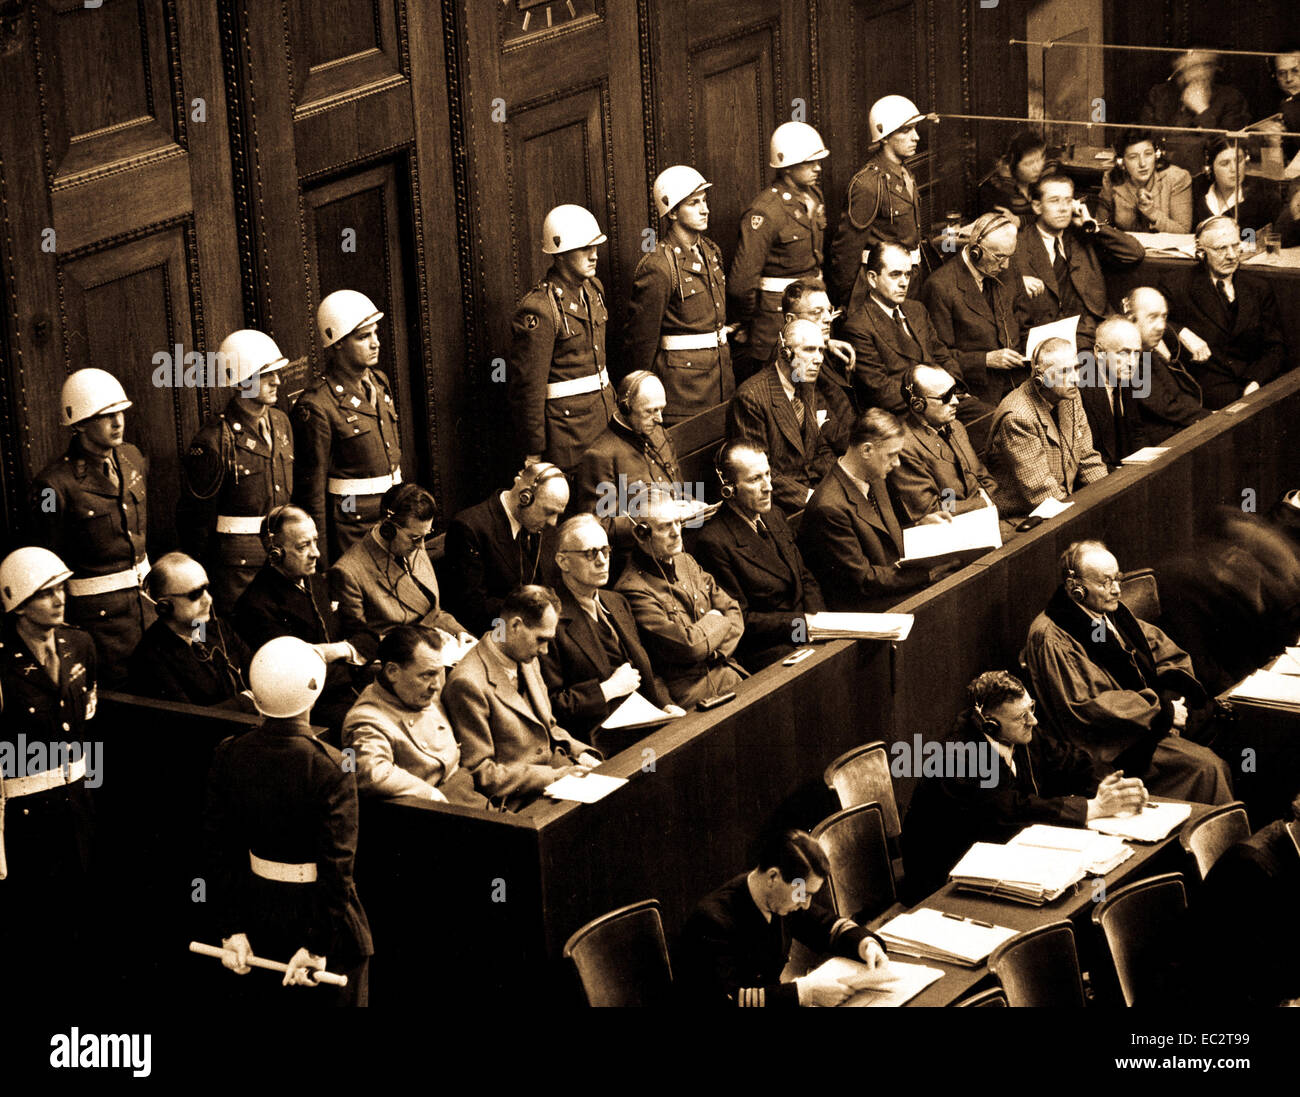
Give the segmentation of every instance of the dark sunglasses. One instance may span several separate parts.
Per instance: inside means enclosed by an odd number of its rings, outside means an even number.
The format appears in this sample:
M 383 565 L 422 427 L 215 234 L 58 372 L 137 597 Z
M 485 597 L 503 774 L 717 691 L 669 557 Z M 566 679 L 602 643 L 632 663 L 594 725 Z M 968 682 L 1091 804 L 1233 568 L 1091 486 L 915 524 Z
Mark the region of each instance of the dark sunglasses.
M 210 583 L 205 583 L 200 586 L 188 592 L 181 592 L 165 595 L 169 598 L 178 598 L 190 601 L 196 601 L 209 591 Z

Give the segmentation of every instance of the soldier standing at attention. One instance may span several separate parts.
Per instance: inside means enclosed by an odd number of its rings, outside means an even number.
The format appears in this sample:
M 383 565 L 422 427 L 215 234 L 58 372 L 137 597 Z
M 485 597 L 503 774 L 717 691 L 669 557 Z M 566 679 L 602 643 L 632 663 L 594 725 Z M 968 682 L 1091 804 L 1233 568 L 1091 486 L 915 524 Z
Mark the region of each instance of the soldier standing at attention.
M 921 276 L 919 201 L 915 180 L 903 162 L 915 154 L 920 141 L 916 125 L 926 118 L 908 98 L 892 94 L 875 101 L 868 114 L 871 139 L 880 147 L 849 184 L 845 207 L 832 248 L 831 288 L 838 303 L 848 309 L 864 269 L 864 253 L 882 243 L 896 243 L 912 255 L 912 297 L 919 291 Z M 865 295 L 869 289 L 860 285 L 855 294 Z
M 596 275 L 598 246 L 607 240 L 591 212 L 577 205 L 561 205 L 550 210 L 543 225 L 542 252 L 554 258 L 545 278 L 521 300 L 511 323 L 512 343 L 508 379 L 508 400 L 517 439 L 527 466 L 545 460 L 569 472 L 594 439 L 603 432 L 613 414 L 615 402 L 607 369 L 605 332 L 608 316 L 602 285 Z
M 735 387 L 727 339 L 725 279 L 719 246 L 703 234 L 708 227 L 709 211 L 705 192 L 711 185 L 692 167 L 678 165 L 662 171 L 653 184 L 654 205 L 668 225 L 651 252 L 640 260 L 634 277 L 627 330 L 625 365 L 629 372 L 649 369 L 661 379 L 666 392 L 664 422 L 667 427 L 729 400 Z
M 744 347 L 737 351 L 735 365 L 736 378 L 742 381 L 768 362 L 783 322 L 781 303 L 783 291 L 795 279 L 820 279 L 823 260 L 823 240 L 827 223 L 823 194 L 819 183 L 822 160 L 830 154 L 815 128 L 800 122 L 786 122 L 773 132 L 770 142 L 770 166 L 779 171 L 774 183 L 755 198 L 741 219 L 739 241 L 726 284 L 732 315 L 745 324 L 746 332 L 736 340 Z
M 377 323 L 384 316 L 364 294 L 351 290 L 338 290 L 322 300 L 317 311 L 317 326 L 326 357 L 324 376 L 317 377 L 299 397 L 293 411 L 295 471 L 293 501 L 311 515 L 319 531 L 325 532 L 328 563 L 334 562 L 378 520 L 381 496 L 401 478 L 401 453 L 397 410 L 387 376 L 377 368 L 380 343 Z
M 235 602 L 266 560 L 259 533 L 264 516 L 289 501 L 293 485 L 293 439 L 289 418 L 274 406 L 287 360 L 271 337 L 251 329 L 232 332 L 220 345 L 226 380 L 234 390 L 222 411 L 208 420 L 194 437 L 183 463 L 183 492 L 178 509 L 178 529 L 185 552 L 205 564 L 215 605 L 222 614 L 231 614 Z
M 110 687 L 125 679 L 127 660 L 155 615 L 142 596 L 141 584 L 149 569 L 146 547 L 146 462 L 137 447 L 124 442 L 125 410 L 133 406 L 116 378 L 101 369 L 79 369 L 65 380 L 61 396 L 62 422 L 75 432 L 68 451 L 40 472 L 33 483 L 31 503 L 36 539 L 66 562 L 74 574 L 68 581 L 67 620 L 90 632 L 98 654 L 101 680 Z

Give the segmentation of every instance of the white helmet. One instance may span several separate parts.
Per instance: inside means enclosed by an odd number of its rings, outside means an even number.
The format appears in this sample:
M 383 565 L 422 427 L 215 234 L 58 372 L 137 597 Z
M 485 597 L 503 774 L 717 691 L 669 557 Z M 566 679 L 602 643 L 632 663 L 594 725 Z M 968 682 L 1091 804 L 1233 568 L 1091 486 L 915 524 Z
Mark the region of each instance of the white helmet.
M 870 109 L 868 118 L 870 135 L 872 142 L 878 142 L 899 130 L 916 124 L 926 118 L 911 100 L 901 95 L 887 95 L 877 100 Z
M 319 333 L 323 347 L 328 348 L 350 333 L 361 327 L 379 320 L 384 316 L 367 296 L 354 290 L 339 290 L 330 294 L 323 299 L 318 307 L 316 319 Z
M 14 550 L 0 562 L 0 602 L 4 612 L 11 612 L 37 593 L 67 580 L 73 573 L 56 554 L 44 548 L 36 546 L 28 546 Z
M 553 208 L 546 216 L 542 232 L 542 250 L 545 255 L 557 254 L 601 244 L 607 240 L 593 214 L 583 207 L 571 204 L 565 204 Z
M 228 386 L 237 386 L 262 373 L 280 370 L 288 363 L 287 357 L 282 354 L 274 340 L 264 333 L 250 329 L 241 329 L 229 334 L 220 345 L 219 354 L 223 356 L 226 364 L 225 381 Z
M 829 155 L 820 135 L 813 127 L 804 123 L 791 121 L 780 125 L 773 133 L 770 140 L 770 168 L 783 168 L 822 159 Z
M 662 216 L 670 212 L 683 201 L 697 193 L 712 186 L 696 169 L 683 165 L 677 165 L 668 168 L 659 174 L 653 183 L 653 194 L 656 213 Z
M 274 638 L 262 646 L 253 657 L 249 666 L 248 679 L 257 710 L 265 716 L 277 718 L 289 718 L 308 712 L 319 696 L 325 684 L 326 664 L 319 652 L 311 645 L 295 637 L 286 635 Z
M 61 396 L 62 422 L 64 426 L 72 426 L 94 417 L 125 410 L 133 406 L 132 401 L 128 399 L 119 381 L 108 372 L 95 368 L 85 368 L 72 373 L 64 382 Z

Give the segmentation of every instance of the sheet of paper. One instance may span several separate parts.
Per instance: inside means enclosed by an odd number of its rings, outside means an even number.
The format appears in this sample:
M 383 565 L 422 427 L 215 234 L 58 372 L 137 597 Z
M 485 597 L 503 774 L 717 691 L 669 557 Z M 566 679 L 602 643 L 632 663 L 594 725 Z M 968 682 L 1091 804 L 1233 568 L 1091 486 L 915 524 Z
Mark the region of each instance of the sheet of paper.
M 970 552 L 988 551 L 1002 546 L 997 508 L 986 506 L 953 517 L 951 521 L 912 526 L 903 530 L 904 554 L 901 564 Z
M 914 618 L 909 614 L 884 613 L 817 612 L 807 614 L 806 619 L 810 639 L 845 638 L 871 638 L 904 641 L 910 633 Z
M 1257 670 L 1230 691 L 1229 697 L 1290 706 L 1300 706 L 1300 680 L 1290 675 L 1267 670 Z
M 588 773 L 582 776 L 568 774 L 555 781 L 544 790 L 545 795 L 552 798 L 584 803 L 593 803 L 626 784 L 628 779 Z
M 1058 515 L 1074 505 L 1072 501 L 1060 501 L 1050 496 L 1031 511 L 1031 515 L 1049 519 Z
M 895 943 L 904 948 L 910 945 L 920 946 L 922 952 L 958 963 L 975 964 L 983 961 L 995 947 L 1014 936 L 1018 931 L 1012 928 L 993 925 L 980 925 L 967 919 L 951 917 L 939 910 L 923 907 L 897 916 L 881 927 L 878 934 L 892 947 Z
M 1065 338 L 1073 349 L 1077 350 L 1077 328 L 1080 317 L 1076 315 L 1042 325 L 1032 327 L 1028 333 L 1025 354 L 1031 360 L 1037 346 L 1049 338 Z
M 1195 239 L 1192 233 L 1149 233 L 1135 232 L 1130 234 L 1136 238 L 1148 252 L 1155 254 L 1191 258 L 1195 258 Z
M 634 691 L 602 722 L 601 727 L 609 730 L 646 726 L 675 718 L 642 696 L 638 691 Z
M 890 967 L 896 976 L 892 981 L 860 991 L 841 1005 L 848 1007 L 897 1007 L 903 1005 L 944 975 L 941 969 L 913 963 L 891 960 Z
M 1162 840 L 1188 819 L 1190 812 L 1190 805 L 1186 803 L 1150 803 L 1139 813 L 1126 817 L 1109 816 L 1094 819 L 1088 822 L 1088 828 L 1131 840 L 1151 842 Z
M 438 655 L 444 667 L 453 667 L 476 645 L 477 641 L 471 637 L 467 643 L 462 644 L 458 638 L 444 632 L 444 643 Z
M 1288 648 L 1286 652 L 1280 656 L 1270 669 L 1275 673 L 1290 676 L 1300 676 L 1300 651 L 1294 648 Z
M 1169 451 L 1169 447 L 1144 447 L 1123 458 L 1121 462 L 1124 465 L 1134 465 L 1148 463 L 1155 460 Z

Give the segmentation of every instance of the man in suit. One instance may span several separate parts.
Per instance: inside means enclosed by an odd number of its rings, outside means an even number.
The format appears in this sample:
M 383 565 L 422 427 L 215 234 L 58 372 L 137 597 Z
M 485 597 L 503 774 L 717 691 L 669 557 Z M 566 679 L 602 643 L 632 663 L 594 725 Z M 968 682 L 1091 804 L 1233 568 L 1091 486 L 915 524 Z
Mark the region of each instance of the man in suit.
M 348 637 L 371 632 L 376 641 L 397 624 L 421 624 L 439 629 L 470 644 L 474 641 L 460 621 L 441 603 L 439 584 L 424 544 L 431 531 L 436 505 L 431 494 L 416 484 L 400 484 L 386 492 L 381 509 L 382 518 L 365 537 L 346 552 L 328 573 L 331 600 L 338 603 L 339 622 Z
M 558 624 L 558 600 L 550 588 L 527 584 L 508 594 L 501 604 L 499 625 L 488 632 L 449 674 L 444 694 L 446 709 L 461 745 L 462 763 L 472 775 L 479 793 L 516 811 L 565 774 L 584 774 L 602 762 L 601 756 L 556 723 L 538 661 L 554 639 Z
M 1022 326 L 1035 326 L 1078 315 L 1077 347 L 1091 349 L 1096 326 L 1109 310 L 1107 289 L 1103 269 L 1135 265 L 1144 258 L 1145 248 L 1134 237 L 1111 226 L 1099 224 L 1074 196 L 1074 183 L 1070 177 L 1058 172 L 1044 174 L 1032 188 L 1035 223 L 1019 234 L 1014 257 L 1017 276 L 1038 278 L 1046 289 L 1032 297 L 1023 309 Z
M 744 665 L 754 671 L 779 660 L 807 640 L 806 613 L 823 611 L 825 607 L 817 581 L 805 564 L 784 516 L 772 506 L 772 482 L 767 455 L 751 442 L 737 441 L 725 444 L 716 464 L 726 505 L 701 529 L 694 551 L 704 567 L 739 604 L 744 620 L 744 633 L 736 653 Z
M 1193 335 L 1198 346 L 1186 349 L 1179 339 L 1167 338 L 1168 305 L 1161 291 L 1144 285 L 1132 290 L 1123 302 L 1126 317 L 1137 325 L 1141 341 L 1141 348 L 1150 378 L 1147 395 L 1135 400 L 1147 444 L 1160 445 L 1176 432 L 1211 415 L 1211 411 L 1203 406 L 1201 386 L 1191 374 L 1192 364 L 1209 360 L 1209 346 Z
M 903 375 L 912 364 L 937 364 L 962 381 L 961 364 L 938 336 L 922 302 L 906 298 L 912 271 L 908 252 L 898 245 L 886 243 L 871 251 L 865 265 L 865 292 L 849 307 L 842 333 L 858 354 L 854 378 L 860 406 L 882 408 L 898 415 L 907 409 L 900 390 Z M 962 402 L 960 417 L 968 421 L 990 411 L 979 401 L 969 397 Z
M 636 549 L 615 586 L 630 606 L 646 649 L 676 704 L 685 707 L 735 688 L 742 679 L 743 668 L 732 660 L 745 627 L 739 604 L 683 549 L 680 514 L 676 501 L 660 492 L 649 494 L 643 520 L 635 529 Z
M 1106 476 L 1106 464 L 1094 448 L 1086 414 L 1078 394 L 1078 373 L 1075 351 L 1065 339 L 1052 338 L 1036 347 L 1032 367 L 1033 377 L 1009 393 L 999 405 L 992 424 L 988 452 L 989 469 L 999 484 L 993 499 L 1003 517 L 1023 517 L 1049 498 L 1064 502 L 1075 489 Z
M 460 766 L 460 749 L 440 700 L 446 673 L 441 657 L 444 641 L 439 632 L 420 626 L 399 625 L 389 631 L 379 645 L 378 656 L 382 668 L 376 680 L 367 686 L 342 722 L 343 745 L 355 753 L 358 790 L 361 794 L 390 799 L 407 796 L 431 801 L 487 808 L 487 800 L 474 790 L 472 776 Z
M 875 407 L 863 413 L 850 436 L 849 447 L 814 494 L 802 519 L 798 542 L 804 557 L 818 581 L 829 609 L 877 613 L 943 574 L 945 569 L 900 569 L 897 564 L 902 555 L 902 531 L 886 486 L 886 478 L 898 465 L 905 434 L 896 416 Z M 923 523 L 952 520 L 942 509 L 921 519 Z
M 1096 330 L 1093 356 L 1087 360 L 1086 383 L 1081 383 L 1079 390 L 1095 448 L 1110 470 L 1120 467 L 1123 458 L 1146 445 L 1142 420 L 1136 406 L 1140 396 L 1149 391 L 1146 369 L 1141 360 L 1141 336 L 1135 324 L 1123 317 L 1113 316 L 1102 321 Z
M 1223 408 L 1277 377 L 1285 369 L 1286 346 L 1279 327 L 1277 300 L 1268 282 L 1253 274 L 1240 271 L 1241 246 L 1235 223 L 1228 217 L 1212 217 L 1201 223 L 1196 232 L 1198 266 L 1166 284 L 1171 323 L 1191 329 L 1209 345 L 1210 357 L 1189 367 L 1202 388 L 1204 406 L 1213 410 Z
M 666 711 L 682 716 L 685 711 L 674 705 L 663 683 L 657 678 L 638 635 L 635 619 L 623 595 L 608 589 L 611 556 L 608 536 L 598 519 L 586 513 L 568 519 L 559 529 L 556 563 L 561 575 L 559 617 L 555 638 L 540 663 L 556 716 L 570 729 L 600 745 L 600 724 L 634 691 Z
M 957 419 L 958 387 L 954 377 L 938 367 L 919 365 L 910 368 L 904 379 L 903 388 L 909 411 L 902 421 L 905 434 L 897 468 L 890 474 L 890 482 L 909 522 L 915 523 L 940 510 L 956 516 L 992 504 L 991 497 L 997 490 L 997 483 L 977 456 L 962 424 Z
M 519 471 L 511 488 L 493 495 L 456 515 L 447 529 L 444 573 L 447 577 L 448 608 L 477 633 L 492 627 L 505 597 L 519 586 L 549 581 L 552 569 L 545 559 L 544 538 L 569 506 L 569 484 L 561 468 L 541 461 Z
M 1029 304 L 1024 282 L 1011 267 L 1020 234 L 1016 223 L 1001 212 L 983 213 L 971 226 L 970 243 L 962 246 L 958 255 L 932 274 L 921 289 L 921 296 L 939 340 L 954 353 L 960 363 L 962 379 L 976 397 L 993 407 L 1013 388 L 1029 377 L 1023 354 L 1024 340 L 1021 319 Z M 1035 279 L 1032 287 L 1041 294 L 1043 286 Z
M 820 432 L 820 425 L 826 414 L 814 387 L 821 367 L 825 339 L 820 326 L 804 319 L 789 322 L 780 333 L 776 351 L 767 365 L 739 387 L 728 409 L 727 440 L 747 440 L 765 449 L 771 462 L 776 503 L 787 515 L 802 510 L 817 483 L 834 464 L 835 455 Z
M 847 435 L 858 412 L 852 377 L 856 362 L 856 353 L 850 342 L 832 337 L 832 324 L 840 315 L 840 311 L 833 309 L 822 281 L 811 279 L 793 281 L 784 291 L 781 306 L 785 324 L 797 318 L 809 320 L 821 327 L 825 340 L 825 351 L 816 382 L 816 391 L 827 414 L 820 431 L 835 454 L 842 454 L 847 445 Z

